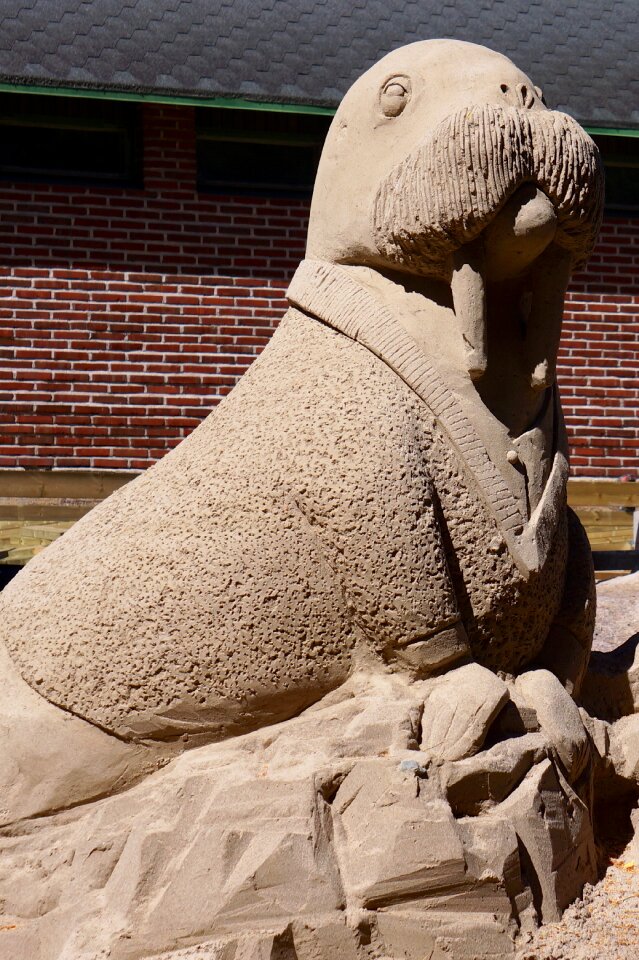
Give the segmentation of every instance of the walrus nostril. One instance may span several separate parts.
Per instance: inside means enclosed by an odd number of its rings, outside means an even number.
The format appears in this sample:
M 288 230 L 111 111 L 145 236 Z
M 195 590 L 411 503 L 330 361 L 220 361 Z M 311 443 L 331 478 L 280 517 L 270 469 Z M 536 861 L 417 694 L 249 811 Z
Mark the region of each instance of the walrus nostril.
M 516 85 L 516 93 L 518 105 L 519 105 L 525 109 L 529 109 L 533 106 L 535 98 L 535 93 L 524 82 Z

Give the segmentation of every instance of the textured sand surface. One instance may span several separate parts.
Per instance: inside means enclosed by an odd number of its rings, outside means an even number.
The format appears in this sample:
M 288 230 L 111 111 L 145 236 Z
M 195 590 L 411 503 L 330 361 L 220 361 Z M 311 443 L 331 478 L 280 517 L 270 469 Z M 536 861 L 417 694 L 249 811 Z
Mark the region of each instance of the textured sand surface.
M 0 637 L 8 650 L 0 701 L 0 837 L 0 960 L 135 960 L 197 956 L 222 960 L 513 960 L 524 932 L 555 920 L 598 875 L 592 812 L 594 773 L 601 768 L 610 783 L 639 781 L 634 718 L 603 715 L 576 706 L 592 640 L 594 584 L 588 544 L 578 522 L 566 514 L 566 439 L 555 389 L 555 363 L 567 282 L 596 239 L 604 200 L 596 146 L 571 118 L 547 109 L 532 81 L 494 51 L 451 41 L 430 41 L 393 52 L 358 80 L 337 112 L 323 151 L 310 217 L 308 252 L 288 292 L 291 308 L 266 349 L 229 397 L 175 451 L 86 516 L 8 586 L 0 601 Z M 567 918 L 559 935 L 575 943 Z
M 475 663 L 436 678 L 411 683 L 400 677 L 360 675 L 292 720 L 189 752 L 122 793 L 13 825 L 0 832 L 0 960 L 142 960 L 156 955 L 170 960 L 191 955 L 225 960 L 513 960 L 518 929 L 534 930 L 537 907 L 545 920 L 554 920 L 596 875 L 596 856 L 587 808 L 562 772 L 564 751 L 551 718 L 539 731 L 503 740 L 484 750 L 481 743 L 512 716 L 525 693 Z M 462 731 L 468 732 L 462 759 L 449 759 Z M 432 706 L 445 715 L 432 725 Z M 577 788 L 584 781 L 576 767 Z
M 604 652 L 616 649 L 639 631 L 639 572 L 602 583 L 597 588 L 598 613 L 592 650 Z
M 520 953 L 517 960 L 635 960 L 639 955 L 639 836 L 635 838 L 621 851 L 619 841 L 613 836 L 609 841 L 607 850 L 602 851 L 608 862 L 603 879 L 594 886 L 587 885 L 581 898 L 565 911 L 561 923 L 543 926 Z M 639 632 L 639 573 L 601 584 L 598 588 L 598 610 L 593 651 L 604 652 L 615 650 Z M 639 810 L 633 818 L 635 827 L 639 827 Z
M 639 955 L 639 864 L 630 848 L 621 857 L 613 859 L 602 880 L 596 886 L 587 885 L 581 898 L 566 910 L 560 923 L 547 925 L 539 929 L 519 954 L 517 960 L 635 960 Z

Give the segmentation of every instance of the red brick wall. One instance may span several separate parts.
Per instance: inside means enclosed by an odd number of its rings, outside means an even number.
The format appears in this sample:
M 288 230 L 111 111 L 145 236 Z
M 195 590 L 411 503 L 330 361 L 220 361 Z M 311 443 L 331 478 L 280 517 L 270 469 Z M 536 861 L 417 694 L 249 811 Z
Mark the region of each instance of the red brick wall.
M 230 389 L 267 342 L 282 313 L 285 281 L 273 279 L 232 278 L 77 269 L 2 268 L 0 274 L 0 467 L 78 467 L 143 469 L 181 440 Z
M 51 467 L 144 468 L 181 440 L 230 389 L 266 343 L 284 309 L 283 291 L 304 251 L 308 205 L 306 201 L 202 196 L 196 192 L 194 110 L 155 106 L 144 109 L 145 190 L 75 188 L 59 185 L 0 185 L 0 467 Z
M 628 475 L 639 480 L 639 219 L 608 219 L 603 225 L 597 246 L 585 272 L 574 277 L 567 301 L 560 356 L 559 379 L 570 440 L 572 472 L 577 476 L 606 477 L 614 478 Z
M 303 253 L 308 205 L 304 201 L 199 195 L 195 186 L 194 111 L 188 108 L 145 107 L 145 190 L 118 190 L 46 185 L 0 185 L 0 467 L 49 467 L 144 468 L 181 440 L 231 387 L 268 340 L 284 308 L 283 290 Z M 639 391 L 636 380 L 639 315 L 639 258 L 636 251 L 639 222 L 606 222 L 600 244 L 586 275 L 576 278 L 569 302 L 560 373 L 573 450 L 574 474 L 597 476 L 639 475 Z

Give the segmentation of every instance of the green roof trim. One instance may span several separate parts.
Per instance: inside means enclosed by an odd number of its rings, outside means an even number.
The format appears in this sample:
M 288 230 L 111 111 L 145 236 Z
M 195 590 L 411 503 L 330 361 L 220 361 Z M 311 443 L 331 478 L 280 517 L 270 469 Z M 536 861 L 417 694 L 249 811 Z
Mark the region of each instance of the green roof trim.
M 337 112 L 335 108 L 304 104 L 264 101 L 233 97 L 203 97 L 109 90 L 98 90 L 89 88 L 0 82 L 0 92 L 9 92 L 73 97 L 161 104 L 208 107 L 331 116 Z M 599 135 L 638 138 L 639 128 L 604 127 L 584 124 L 584 128 L 591 135 Z
M 635 128 L 611 128 L 590 126 L 586 125 L 585 128 L 589 135 L 597 135 L 614 136 L 635 138 L 639 137 L 639 129 Z
M 86 88 L 77 88 L 0 82 L 0 92 L 35 94 L 134 102 L 236 109 L 332 116 L 335 112 L 334 108 L 300 104 L 271 102 L 228 97 L 201 97 L 135 92 L 98 90 Z

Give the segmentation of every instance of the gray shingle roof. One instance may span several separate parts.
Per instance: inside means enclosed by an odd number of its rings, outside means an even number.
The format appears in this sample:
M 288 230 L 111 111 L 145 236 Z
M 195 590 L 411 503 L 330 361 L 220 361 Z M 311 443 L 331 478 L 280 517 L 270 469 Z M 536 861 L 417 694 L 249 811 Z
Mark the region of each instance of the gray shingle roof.
M 568 111 L 588 126 L 639 127 L 639 0 L 0 0 L 0 82 L 74 87 L 204 98 L 223 97 L 334 107 L 356 76 L 391 49 L 420 38 L 451 37 L 481 43 L 507 54 L 543 88 L 550 105 Z

